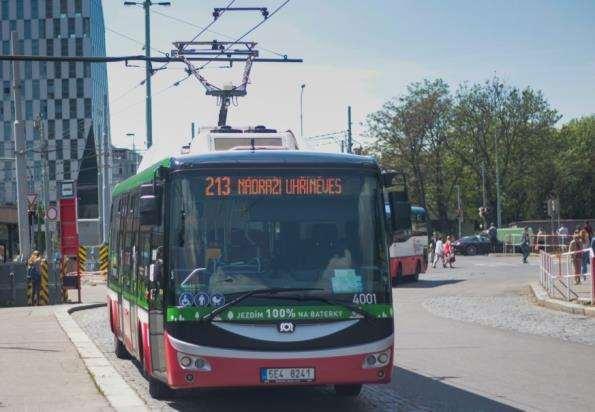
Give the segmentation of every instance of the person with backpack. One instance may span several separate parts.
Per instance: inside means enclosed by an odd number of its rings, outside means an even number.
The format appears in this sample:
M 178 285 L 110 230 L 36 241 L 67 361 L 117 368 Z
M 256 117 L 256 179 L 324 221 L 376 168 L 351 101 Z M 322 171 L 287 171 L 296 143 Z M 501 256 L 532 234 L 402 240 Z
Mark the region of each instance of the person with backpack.
M 491 250 L 492 254 L 497 252 L 497 230 L 493 222 L 491 224 L 487 232 L 491 245 Z
M 31 305 L 39 305 L 39 299 L 41 283 L 41 255 L 39 251 L 34 250 L 28 260 L 28 265 L 27 276 L 32 285 Z
M 527 259 L 530 253 L 530 238 L 529 234 L 528 229 L 529 228 L 525 227 L 522 236 L 522 238 L 520 246 L 523 257 L 523 263 L 528 263 Z

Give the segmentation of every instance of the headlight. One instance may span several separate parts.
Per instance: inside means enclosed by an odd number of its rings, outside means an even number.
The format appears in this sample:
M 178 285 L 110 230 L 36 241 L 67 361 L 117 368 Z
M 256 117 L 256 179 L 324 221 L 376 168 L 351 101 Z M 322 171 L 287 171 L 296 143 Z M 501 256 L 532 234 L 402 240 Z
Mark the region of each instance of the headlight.
M 387 365 L 390 360 L 391 348 L 381 352 L 369 354 L 365 356 L 364 361 L 363 368 L 366 369 L 375 368 L 379 368 Z
M 191 371 L 205 371 L 207 372 L 213 370 L 208 360 L 201 357 L 194 356 L 182 353 L 178 353 L 177 358 L 180 365 L 183 369 Z
M 180 365 L 185 368 L 189 367 L 192 363 L 192 361 L 190 357 L 184 356 L 180 358 Z

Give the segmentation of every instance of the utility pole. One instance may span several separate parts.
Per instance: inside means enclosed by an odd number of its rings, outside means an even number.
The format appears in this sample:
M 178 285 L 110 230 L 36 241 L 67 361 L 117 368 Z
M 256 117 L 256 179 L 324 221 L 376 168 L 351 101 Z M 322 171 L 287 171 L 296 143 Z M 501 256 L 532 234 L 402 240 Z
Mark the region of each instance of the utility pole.
M 49 175 L 48 152 L 48 143 L 42 118 L 39 115 L 36 120 L 35 125 L 39 132 L 41 143 L 41 154 L 43 162 L 42 173 L 43 186 L 42 197 L 43 210 L 47 212 L 49 205 Z M 49 224 L 47 214 L 44 218 L 45 246 L 46 258 L 50 261 L 53 257 L 52 242 Z
M 497 223 L 497 227 L 501 227 L 502 222 L 501 221 L 501 215 L 500 182 L 499 172 L 498 157 L 497 135 L 495 132 L 494 137 L 495 163 L 496 185 L 496 201 Z
M 347 112 L 348 118 L 347 141 L 347 153 L 352 153 L 352 129 L 351 110 L 351 106 L 348 106 L 348 114 Z
M 26 148 L 24 122 L 22 118 L 22 95 L 20 75 L 20 69 L 21 63 L 18 61 L 13 61 L 12 65 L 13 75 L 13 102 L 15 115 L 14 124 L 15 160 L 17 197 L 18 222 L 19 240 L 21 260 L 27 259 L 31 252 L 31 241 L 28 223 L 28 213 L 26 191 Z M 18 35 L 16 31 L 11 31 L 11 51 L 13 55 L 17 55 L 22 51 L 18 50 Z
M 107 129 L 105 126 L 103 132 L 103 145 L 102 150 L 103 154 L 102 181 L 102 191 L 103 195 L 102 199 L 103 209 L 102 223 L 103 227 L 103 232 L 102 243 L 107 243 L 109 230 L 109 213 L 111 202 L 111 195 L 110 191 L 111 183 L 111 169 L 110 165 L 111 153 L 111 148 L 108 140 Z
M 142 6 L 144 8 L 145 28 L 145 57 L 147 58 L 145 67 L 146 105 L 146 124 L 147 148 L 151 147 L 153 142 L 152 135 L 152 121 L 151 78 L 153 72 L 152 65 L 150 60 L 151 54 L 150 18 L 150 7 L 153 5 L 157 5 L 168 6 L 172 4 L 169 2 L 153 2 L 150 0 L 143 0 L 142 2 L 126 1 L 125 0 L 124 5 Z
M 303 118 L 303 95 L 305 87 L 305 83 L 301 85 L 300 96 L 300 138 L 303 142 L 304 135 Z
M 487 200 L 486 195 L 485 176 L 485 165 L 483 161 L 481 166 L 482 186 L 482 206 L 485 207 L 486 207 Z
M 456 185 L 457 193 L 457 206 L 458 226 L 458 238 L 460 239 L 462 236 L 462 227 L 463 213 L 461 205 L 460 189 L 460 185 Z

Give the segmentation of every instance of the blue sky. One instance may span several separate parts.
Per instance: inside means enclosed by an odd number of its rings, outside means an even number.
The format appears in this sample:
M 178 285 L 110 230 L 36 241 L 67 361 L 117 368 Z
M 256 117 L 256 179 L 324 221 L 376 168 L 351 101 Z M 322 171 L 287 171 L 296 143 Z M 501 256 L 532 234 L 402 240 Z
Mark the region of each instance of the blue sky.
M 299 132 L 299 84 L 306 83 L 304 98 L 304 127 L 306 137 L 345 129 L 347 104 L 353 107 L 356 135 L 364 131 L 360 125 L 368 113 L 378 109 L 385 100 L 403 93 L 407 84 L 425 78 L 443 78 L 455 88 L 461 82 L 479 82 L 495 74 L 514 86 L 540 88 L 549 101 L 563 116 L 562 123 L 574 117 L 595 113 L 595 1 L 548 0 L 498 1 L 479 0 L 471 1 L 290 0 L 289 4 L 249 37 L 266 48 L 304 59 L 304 64 L 255 64 L 248 96 L 239 100 L 239 106 L 231 109 L 229 122 L 238 125 L 263 124 Z M 154 141 L 168 141 L 187 138 L 192 120 L 205 127 L 216 123 L 217 109 L 214 99 L 206 96 L 198 83 L 192 78 L 176 87 L 169 87 L 184 75 L 180 65 L 172 65 L 172 69 L 154 75 Z M 109 67 L 113 142 L 118 145 L 131 145 L 124 134 L 136 131 L 138 144 L 144 137 L 144 88 L 139 87 L 122 96 L 143 79 L 144 70 L 112 63 Z M 122 6 L 121 0 L 104 1 L 105 23 L 108 28 L 142 41 L 144 34 L 142 9 Z M 172 0 L 172 7 L 155 6 L 155 10 L 200 25 L 206 25 L 211 19 L 212 7 L 223 7 L 229 0 Z M 152 18 L 153 48 L 170 51 L 172 40 L 190 40 L 200 30 L 153 13 Z M 225 15 L 213 26 L 214 30 L 236 38 L 260 20 L 256 13 L 238 13 Z M 141 45 L 107 31 L 108 54 L 138 54 Z M 217 82 L 238 81 L 241 69 L 225 70 L 215 68 L 205 71 L 205 75 Z M 273 10 L 282 0 L 236 1 L 235 6 L 264 5 Z M 203 40 L 222 39 L 219 35 L 204 33 Z M 321 150 L 336 150 L 336 145 L 330 144 Z

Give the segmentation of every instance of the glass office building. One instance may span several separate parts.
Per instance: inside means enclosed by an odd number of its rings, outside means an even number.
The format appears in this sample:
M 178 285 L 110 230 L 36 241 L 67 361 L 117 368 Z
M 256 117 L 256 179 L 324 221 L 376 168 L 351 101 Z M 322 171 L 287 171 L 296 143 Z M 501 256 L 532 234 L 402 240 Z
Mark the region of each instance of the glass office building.
M 22 96 L 28 159 L 28 191 L 41 195 L 43 157 L 47 156 L 49 161 L 50 201 L 57 199 L 57 182 L 64 180 L 76 180 L 78 189 L 80 218 L 97 218 L 99 201 L 98 184 L 98 152 L 104 147 L 111 147 L 110 142 L 107 70 L 105 63 L 62 62 L 21 62 Z M 11 54 L 11 31 L 18 31 L 18 54 L 58 56 L 104 56 L 106 52 L 103 11 L 100 0 L 0 0 L 0 29 L 2 54 Z M 12 132 L 14 117 L 13 99 L 11 86 L 12 74 L 12 62 L 1 62 L 0 83 L 2 90 L 0 109 L 0 205 L 16 204 L 16 190 L 14 162 L 9 159 L 14 156 L 14 141 Z M 34 121 L 39 115 L 42 119 L 49 146 L 47 153 L 43 152 L 39 132 L 34 126 Z

